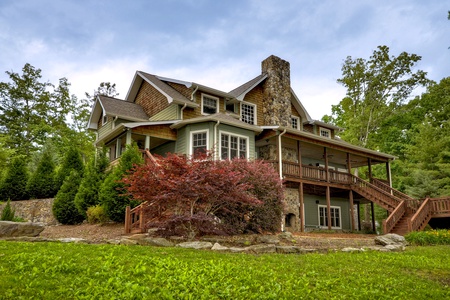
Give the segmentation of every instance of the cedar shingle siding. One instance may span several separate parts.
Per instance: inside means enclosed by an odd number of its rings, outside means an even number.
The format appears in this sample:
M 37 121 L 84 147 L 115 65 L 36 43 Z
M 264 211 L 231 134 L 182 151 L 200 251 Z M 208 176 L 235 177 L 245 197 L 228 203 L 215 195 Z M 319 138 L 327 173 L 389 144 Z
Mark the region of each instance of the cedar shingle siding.
M 141 106 L 147 115 L 150 117 L 164 109 L 169 106 L 169 104 L 166 97 L 163 95 L 156 89 L 147 82 L 143 82 L 136 97 L 135 103 Z

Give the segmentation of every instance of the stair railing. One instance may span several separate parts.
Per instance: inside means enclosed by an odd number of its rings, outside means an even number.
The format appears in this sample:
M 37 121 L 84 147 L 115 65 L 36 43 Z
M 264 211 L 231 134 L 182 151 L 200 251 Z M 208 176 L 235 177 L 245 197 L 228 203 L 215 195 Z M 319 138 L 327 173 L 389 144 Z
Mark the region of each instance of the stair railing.
M 376 178 L 371 178 L 370 182 L 377 187 L 389 193 L 402 200 L 406 200 L 406 203 L 409 213 L 415 213 L 421 204 L 421 201 L 413 198 L 393 188 L 381 180 Z
M 145 226 L 143 214 L 144 210 L 143 207 L 145 203 L 145 202 L 141 204 L 132 209 L 128 206 L 126 207 L 125 218 L 125 234 L 132 233 L 141 233 L 145 231 L 144 224 Z
M 432 213 L 432 203 L 431 201 L 428 197 L 421 205 L 417 210 L 415 214 L 408 220 L 408 230 L 409 232 L 414 231 L 418 231 L 423 230 L 426 225 L 427 225 L 429 220 L 431 219 Z
M 382 222 L 383 232 L 385 234 L 389 233 L 395 226 L 397 223 L 403 216 L 406 212 L 407 208 L 406 201 L 402 200 L 400 203 L 389 216 L 389 217 Z

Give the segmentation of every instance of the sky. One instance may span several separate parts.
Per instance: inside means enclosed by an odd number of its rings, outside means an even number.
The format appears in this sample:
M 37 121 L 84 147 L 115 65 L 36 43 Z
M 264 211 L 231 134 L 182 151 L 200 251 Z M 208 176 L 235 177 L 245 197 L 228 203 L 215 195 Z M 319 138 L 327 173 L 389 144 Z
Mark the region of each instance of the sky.
M 447 18 L 450 1 L 438 0 L 245 0 L 131 0 L 91 0 L 0 0 L 0 82 L 9 82 L 8 71 L 19 73 L 26 62 L 42 70 L 42 80 L 57 84 L 59 78 L 66 77 L 71 84 L 70 92 L 82 99 L 86 91 L 92 94 L 102 81 L 115 83 L 121 99 L 125 98 L 136 70 L 167 77 L 202 84 L 227 92 L 248 81 L 261 73 L 261 61 L 273 54 L 291 63 L 291 86 L 313 119 L 321 119 L 323 115 L 331 113 L 331 106 L 339 103 L 347 91 L 336 80 L 342 76 L 341 67 L 347 56 L 368 59 L 378 45 L 389 46 L 391 55 L 397 56 L 404 51 L 422 56 L 417 68 L 426 71 L 429 78 L 438 82 L 443 78 L 450 76 L 450 22 Z

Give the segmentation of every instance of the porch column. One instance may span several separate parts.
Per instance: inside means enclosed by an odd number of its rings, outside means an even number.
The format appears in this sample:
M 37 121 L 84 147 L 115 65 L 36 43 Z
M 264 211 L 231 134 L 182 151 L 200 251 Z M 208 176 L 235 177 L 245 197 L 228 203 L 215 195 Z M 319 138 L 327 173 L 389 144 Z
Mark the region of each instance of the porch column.
M 329 175 L 328 158 L 327 149 L 328 148 L 324 147 L 324 151 L 325 165 L 325 169 L 326 181 L 329 182 Z
M 146 135 L 145 138 L 145 142 L 144 149 L 148 149 L 150 152 L 150 136 Z
M 131 145 L 132 143 L 131 130 L 127 130 L 126 137 L 126 145 Z
M 347 153 L 347 169 L 349 174 L 351 174 L 351 160 L 350 153 Z
M 358 227 L 358 231 L 361 231 L 361 227 L 360 214 L 360 204 L 361 203 L 357 202 L 357 211 Z
M 303 173 L 302 167 L 302 163 L 301 146 L 300 141 L 297 141 L 297 148 L 298 156 L 299 172 L 299 178 L 302 178 L 302 171 Z
M 330 188 L 328 185 L 326 188 L 326 194 L 327 212 L 328 230 L 331 230 L 331 205 L 330 192 Z
M 372 173 L 371 160 L 372 159 L 368 158 L 368 170 L 369 182 L 371 181 L 372 177 Z
M 372 228 L 373 232 L 376 232 L 375 215 L 374 210 L 374 204 L 375 203 L 371 202 L 371 206 L 372 222 Z
M 386 168 L 387 180 L 389 184 L 390 187 L 392 187 L 392 182 L 391 173 L 390 162 L 388 162 L 390 161 L 386 162 Z
M 351 222 L 351 230 L 354 231 L 355 231 L 355 227 L 354 212 L 354 205 L 353 192 L 351 189 L 349 192 L 350 212 L 351 218 L 350 216 Z
M 303 184 L 301 181 L 299 184 L 299 200 L 300 204 L 299 211 L 300 227 L 300 231 L 303 232 L 304 232 L 304 222 L 305 224 L 304 217 L 304 201 L 303 188 Z

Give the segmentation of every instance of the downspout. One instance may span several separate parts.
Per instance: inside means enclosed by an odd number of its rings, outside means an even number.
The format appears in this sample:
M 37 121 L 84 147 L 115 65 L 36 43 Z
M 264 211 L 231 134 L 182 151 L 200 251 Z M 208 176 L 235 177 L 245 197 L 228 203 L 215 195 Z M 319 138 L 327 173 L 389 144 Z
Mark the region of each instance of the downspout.
M 198 89 L 198 86 L 196 86 L 196 87 L 192 93 L 190 99 L 190 100 L 194 102 L 194 95 Z
M 187 107 L 187 103 L 186 102 L 182 108 L 181 107 L 180 115 L 180 119 L 183 120 L 183 112 L 186 107 Z
M 287 129 L 283 129 L 285 130 L 280 134 L 278 136 L 278 152 L 279 158 L 278 156 L 279 162 L 279 174 L 281 180 L 283 178 L 282 171 L 282 153 L 281 136 L 285 134 Z
M 216 124 L 214 126 L 214 150 L 215 148 L 214 153 L 214 160 L 217 160 L 218 156 L 218 147 L 216 147 L 217 143 L 217 128 L 220 123 L 220 120 L 218 120 Z

